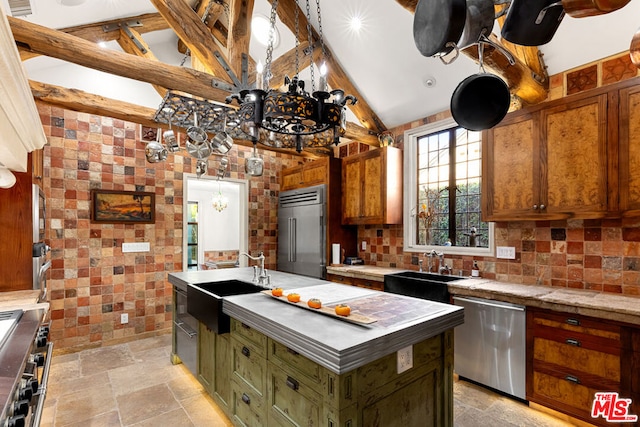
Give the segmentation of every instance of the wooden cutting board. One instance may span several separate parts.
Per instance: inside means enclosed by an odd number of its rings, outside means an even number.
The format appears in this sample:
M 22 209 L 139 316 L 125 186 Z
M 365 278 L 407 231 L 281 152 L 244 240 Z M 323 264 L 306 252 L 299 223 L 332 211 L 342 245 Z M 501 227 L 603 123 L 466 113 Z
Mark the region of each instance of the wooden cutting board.
M 270 290 L 265 290 L 260 292 L 268 296 L 284 303 L 332 317 L 348 322 L 365 325 L 375 323 L 377 319 L 359 314 L 353 310 L 349 316 L 340 316 L 335 313 L 335 307 L 338 303 L 333 303 L 325 306 L 325 305 L 318 309 L 309 307 L 306 300 L 301 300 L 296 303 L 292 302 L 287 299 L 287 294 L 283 294 L 282 296 L 278 297 L 272 295 Z

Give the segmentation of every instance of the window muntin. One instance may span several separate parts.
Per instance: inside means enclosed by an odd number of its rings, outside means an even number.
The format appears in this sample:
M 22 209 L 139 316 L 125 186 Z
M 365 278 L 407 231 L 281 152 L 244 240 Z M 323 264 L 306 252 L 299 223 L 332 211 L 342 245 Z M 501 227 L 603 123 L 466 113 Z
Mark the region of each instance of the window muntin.
M 435 249 L 447 253 L 482 255 L 493 255 L 493 224 L 481 222 L 481 133 L 460 128 L 451 118 L 444 121 L 405 131 L 404 164 L 404 250 L 419 252 Z M 470 248 L 471 227 L 475 228 L 474 238 L 478 246 Z

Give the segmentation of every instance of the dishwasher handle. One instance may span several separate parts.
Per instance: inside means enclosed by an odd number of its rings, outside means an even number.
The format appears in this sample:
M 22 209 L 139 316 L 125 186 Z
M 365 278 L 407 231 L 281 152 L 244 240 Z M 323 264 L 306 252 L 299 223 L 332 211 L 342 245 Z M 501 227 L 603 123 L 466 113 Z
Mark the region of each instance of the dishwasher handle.
M 453 297 L 454 302 L 459 301 L 471 303 L 476 304 L 481 306 L 485 306 L 510 310 L 524 312 L 525 308 L 524 306 L 506 305 L 502 304 L 499 302 L 494 302 L 487 300 L 470 299 L 456 296 Z

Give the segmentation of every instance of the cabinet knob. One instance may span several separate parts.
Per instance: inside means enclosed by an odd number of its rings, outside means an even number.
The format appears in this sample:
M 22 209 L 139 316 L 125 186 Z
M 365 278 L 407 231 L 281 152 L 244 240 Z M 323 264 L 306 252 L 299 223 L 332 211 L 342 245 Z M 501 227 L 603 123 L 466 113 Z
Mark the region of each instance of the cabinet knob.
M 243 346 L 242 350 L 242 354 L 246 357 L 250 357 L 250 351 L 248 347 L 244 346 Z
M 533 205 L 533 210 L 537 210 L 538 209 L 538 205 L 536 204 Z
M 243 393 L 241 398 L 244 403 L 248 405 L 250 404 L 250 397 L 245 393 Z
M 547 207 L 543 204 L 540 205 L 540 210 L 543 210 Z

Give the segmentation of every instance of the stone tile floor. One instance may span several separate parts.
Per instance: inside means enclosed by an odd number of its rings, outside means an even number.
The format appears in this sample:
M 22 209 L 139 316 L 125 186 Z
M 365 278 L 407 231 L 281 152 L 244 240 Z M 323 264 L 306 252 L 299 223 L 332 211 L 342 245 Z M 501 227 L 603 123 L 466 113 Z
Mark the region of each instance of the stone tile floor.
M 163 335 L 122 344 L 82 351 L 77 353 L 53 356 L 48 391 L 41 427 L 107 427 L 116 426 L 225 427 L 232 425 L 194 377 L 181 365 L 172 365 L 170 361 L 171 335 Z M 547 414 L 532 409 L 521 403 L 494 393 L 464 381 L 456 381 L 454 387 L 454 423 L 456 427 L 503 426 L 559 427 L 573 425 Z

